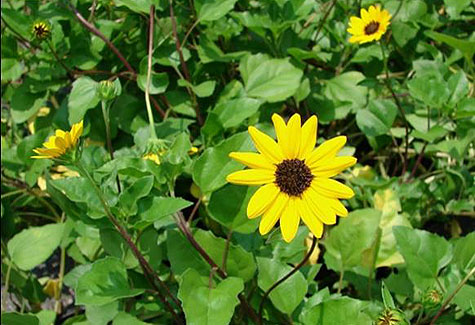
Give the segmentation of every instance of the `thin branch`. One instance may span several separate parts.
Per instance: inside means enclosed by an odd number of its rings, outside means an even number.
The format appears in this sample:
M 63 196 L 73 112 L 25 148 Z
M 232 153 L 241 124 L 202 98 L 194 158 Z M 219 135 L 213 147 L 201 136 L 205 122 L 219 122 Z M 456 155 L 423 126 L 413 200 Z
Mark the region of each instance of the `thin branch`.
M 223 254 L 222 264 L 222 268 L 226 273 L 226 268 L 228 252 L 229 252 L 231 238 L 232 234 L 232 230 L 229 230 L 226 240 L 225 247 Z
M 145 99 L 150 129 L 150 137 L 153 139 L 157 139 L 154 121 L 150 103 L 150 86 L 152 66 L 153 44 L 154 19 L 155 13 L 155 5 L 150 5 L 149 24 L 148 47 L 148 55 L 147 74 L 145 90 Z
M 262 324 L 262 314 L 265 300 L 273 290 L 281 284 L 288 279 L 295 273 L 304 265 L 305 265 L 308 260 L 313 252 L 316 246 L 317 242 L 317 238 L 313 236 L 312 244 L 309 250 L 300 263 L 293 268 L 290 272 L 273 284 L 264 294 L 262 298 L 260 303 L 258 316 L 259 318 L 259 324 Z
M 190 75 L 187 64 L 184 58 L 179 38 L 178 37 L 176 19 L 174 14 L 173 5 L 173 1 L 169 0 L 170 14 L 171 21 L 172 25 L 172 32 L 175 42 L 176 49 L 179 55 L 180 65 L 182 67 L 185 78 L 190 84 L 192 84 Z M 193 105 L 198 122 L 199 125 L 203 125 L 203 119 L 200 112 L 197 101 L 196 96 L 193 91 L 187 87 L 193 101 Z
M 320 23 L 315 36 L 314 38 L 315 42 L 317 42 L 319 34 L 325 23 L 330 13 L 337 1 L 338 0 L 333 0 L 325 14 L 321 22 Z
M 135 75 L 136 73 L 135 71 L 129 63 L 121 53 L 107 37 L 98 29 L 91 23 L 85 19 L 73 5 L 69 2 L 69 6 L 80 23 L 84 26 L 90 31 L 97 36 L 103 41 L 105 42 L 108 47 L 112 50 L 127 69 L 129 71 Z
M 190 224 L 191 226 L 191 223 L 193 219 L 193 218 L 198 210 L 199 207 L 201 203 L 201 198 L 199 198 L 197 202 L 195 204 L 191 212 L 187 222 L 189 226 Z
M 474 267 L 459 284 L 449 297 L 444 301 L 438 312 L 434 317 L 431 322 L 430 325 L 434 325 L 436 321 L 442 314 L 451 301 L 459 291 L 465 284 L 469 279 L 475 272 L 475 267 Z

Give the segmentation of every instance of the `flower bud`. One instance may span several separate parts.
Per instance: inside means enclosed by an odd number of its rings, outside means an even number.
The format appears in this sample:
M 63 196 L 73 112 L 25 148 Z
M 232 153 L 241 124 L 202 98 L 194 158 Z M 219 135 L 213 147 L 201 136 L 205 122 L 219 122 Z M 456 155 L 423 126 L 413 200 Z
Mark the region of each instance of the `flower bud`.
M 434 289 L 431 289 L 426 292 L 422 298 L 422 303 L 424 307 L 430 309 L 430 308 L 434 308 L 440 305 L 442 301 L 443 296 L 442 295 L 438 290 Z
M 116 81 L 104 80 L 99 82 L 97 90 L 98 95 L 101 100 L 111 100 L 119 96 L 121 91 L 120 83 L 117 78 Z
M 32 33 L 35 38 L 41 41 L 49 37 L 51 33 L 51 28 L 49 24 L 45 21 L 38 21 L 33 24 L 32 29 Z
M 377 320 L 376 324 L 379 325 L 409 325 L 409 323 L 405 318 L 404 314 L 399 310 L 396 309 L 386 308 L 380 315 Z

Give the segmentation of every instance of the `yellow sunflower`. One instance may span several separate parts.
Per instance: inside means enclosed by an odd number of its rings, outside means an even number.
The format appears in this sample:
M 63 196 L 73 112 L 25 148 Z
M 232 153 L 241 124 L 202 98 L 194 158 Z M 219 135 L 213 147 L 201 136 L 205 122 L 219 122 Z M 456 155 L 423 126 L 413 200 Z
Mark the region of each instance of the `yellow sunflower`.
M 72 149 L 74 149 L 77 144 L 78 140 L 82 134 L 83 130 L 83 121 L 81 121 L 73 125 L 70 131 L 56 130 L 55 135 L 49 137 L 49 139 L 43 144 L 44 148 L 37 148 L 33 150 L 39 156 L 33 156 L 30 158 L 41 159 L 52 159 L 60 157 Z
M 331 225 L 336 223 L 336 216 L 347 216 L 348 212 L 345 207 L 339 200 L 353 197 L 354 193 L 352 189 L 330 178 L 356 163 L 356 158 L 348 156 L 335 156 L 346 143 L 346 136 L 339 136 L 325 142 L 315 149 L 317 129 L 317 117 L 312 115 L 302 127 L 300 115 L 294 114 L 287 124 L 278 114 L 272 116 L 278 142 L 254 127 L 248 129 L 255 146 L 260 153 L 248 152 L 231 152 L 229 157 L 251 168 L 232 173 L 227 176 L 227 181 L 234 184 L 245 185 L 262 185 L 251 198 L 247 207 L 247 214 L 250 219 L 262 216 L 259 228 L 261 235 L 267 234 L 279 220 L 283 238 L 288 243 L 295 237 L 301 218 L 315 236 L 321 238 L 323 231 L 323 224 Z
M 378 6 L 370 6 L 368 10 L 364 9 L 360 10 L 361 18 L 354 16 L 350 18 L 349 28 L 347 30 L 352 36 L 349 40 L 349 42 L 362 44 L 368 42 L 380 40 L 382 36 L 386 31 L 390 23 L 391 15 L 387 10 L 383 10 Z

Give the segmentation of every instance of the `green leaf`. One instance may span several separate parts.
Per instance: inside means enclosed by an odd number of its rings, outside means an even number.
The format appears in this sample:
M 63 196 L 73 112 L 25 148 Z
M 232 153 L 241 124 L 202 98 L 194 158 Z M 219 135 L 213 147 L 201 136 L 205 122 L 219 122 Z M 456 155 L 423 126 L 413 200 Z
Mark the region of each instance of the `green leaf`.
M 391 28 L 394 36 L 394 39 L 399 46 L 403 47 L 411 40 L 417 35 L 418 29 L 411 26 L 410 24 L 396 21 L 391 24 Z
M 286 314 L 291 315 L 292 313 L 302 301 L 307 292 L 307 281 L 301 272 L 297 272 L 288 279 L 272 291 L 269 296 L 275 307 Z M 264 291 L 268 290 L 272 285 L 292 270 L 291 267 L 276 260 L 262 257 L 257 257 L 258 271 L 258 286 Z
M 120 194 L 119 199 L 121 209 L 125 214 L 127 216 L 131 216 L 137 214 L 137 201 L 142 198 L 148 195 L 152 188 L 153 184 L 153 176 L 150 175 L 137 180 Z
M 22 314 L 15 312 L 2 312 L 1 316 L 2 322 L 2 324 L 7 325 L 40 325 L 39 320 L 35 315 L 29 314 Z M 2 8 L 2 12 L 3 14 L 3 10 Z
M 86 113 L 89 109 L 93 108 L 98 104 L 100 100 L 98 96 L 96 91 L 98 83 L 92 79 L 88 77 L 81 77 L 75 81 L 74 81 L 72 90 L 69 96 L 68 104 L 69 114 L 69 120 L 70 124 L 77 123 L 83 119 Z
M 198 20 L 202 22 L 207 21 L 214 21 L 224 17 L 227 13 L 233 9 L 235 4 L 238 0 L 195 0 L 194 4 L 196 10 L 198 14 Z
M 462 11 L 469 6 L 472 1 L 470 0 L 444 0 L 446 7 L 447 12 L 451 18 L 455 18 L 459 16 Z
M 454 244 L 453 261 L 459 266 L 460 270 L 467 272 L 472 269 L 475 265 L 475 232 L 471 232 L 464 237 L 457 239 Z
M 454 106 L 461 100 L 466 98 L 469 91 L 469 82 L 464 72 L 459 70 L 449 78 L 448 83 L 449 93 L 451 94 L 448 103 L 450 106 Z M 475 47 L 475 42 L 473 46 Z
M 369 249 L 373 242 L 380 223 L 381 214 L 378 210 L 372 209 L 362 209 L 351 212 L 346 218 L 342 219 L 339 224 L 331 229 L 328 237 L 325 241 L 325 245 L 326 251 L 324 257 L 327 267 L 339 272 L 350 269 L 356 266 L 362 265 L 362 256 L 363 252 Z
M 413 229 L 401 226 L 396 226 L 393 229 L 397 242 L 397 246 L 407 265 L 408 274 L 414 284 L 422 290 L 426 289 L 434 284 L 440 270 L 450 262 L 452 258 L 452 247 L 445 239 L 429 232 L 421 230 Z
M 341 103 L 338 108 L 342 106 L 355 111 L 366 106 L 366 102 L 367 88 L 358 84 L 366 78 L 362 73 L 355 71 L 351 71 L 339 75 L 327 81 L 324 90 L 324 95 L 330 100 Z
M 165 92 L 169 84 L 169 81 L 168 74 L 164 72 L 162 73 L 158 73 L 152 72 L 151 74 L 149 91 L 152 95 L 156 94 L 160 94 Z M 147 75 L 145 74 L 139 74 L 137 77 L 137 83 L 140 89 L 145 92 L 146 87 Z
M 113 3 L 118 6 L 125 6 L 131 10 L 138 13 L 144 13 L 148 14 L 150 11 L 150 6 L 153 5 L 158 5 L 158 9 L 164 9 L 159 5 L 159 2 L 155 0 L 117 0 Z
M 373 319 L 365 312 L 370 304 L 369 302 L 354 299 L 347 297 L 341 297 L 341 298 L 325 301 L 315 306 L 308 310 L 306 310 L 301 314 L 300 319 L 304 325 L 312 325 L 316 324 L 323 325 L 347 324 L 350 319 L 352 325 L 365 325 L 372 324 Z
M 357 111 L 356 117 L 356 121 L 359 128 L 368 136 L 372 136 L 372 137 L 388 133 L 394 121 L 397 114 L 397 108 L 395 104 L 391 101 L 387 100 L 374 100 L 370 102 L 368 109 L 361 109 Z
M 448 132 L 448 130 L 444 129 L 442 126 L 436 125 L 426 132 L 422 132 L 418 130 L 413 130 L 410 135 L 416 138 L 425 140 L 426 141 L 430 143 L 432 143 L 441 138 L 445 136 Z
M 211 112 L 216 115 L 218 119 L 221 124 L 225 129 L 239 126 L 243 121 L 257 113 L 261 105 L 261 101 L 256 99 L 243 97 L 222 102 L 215 106 L 215 108 Z
M 466 40 L 459 39 L 448 35 L 436 32 L 427 30 L 424 34 L 436 41 L 445 43 L 450 46 L 462 52 L 465 56 L 468 62 L 470 63 L 475 52 L 475 42 Z
M 31 227 L 22 231 L 16 235 L 7 244 L 9 254 L 13 262 L 21 269 L 27 271 L 47 260 L 59 245 L 62 238 L 64 226 L 63 224 L 51 224 L 39 227 Z
M 142 293 L 144 289 L 130 289 L 129 286 L 126 269 L 123 263 L 118 259 L 114 257 L 107 257 L 93 263 L 89 272 L 82 274 L 77 281 L 76 294 L 76 304 L 81 305 L 102 305 L 110 303 L 122 298 L 132 297 Z
M 2 60 L 1 71 L 1 77 L 2 81 L 14 81 L 21 77 L 22 74 L 24 70 L 24 65 L 20 62 L 15 59 L 9 58 L 3 58 Z
M 195 269 L 188 269 L 182 276 L 179 284 L 178 297 L 182 302 L 187 324 L 194 325 L 224 325 L 229 324 L 234 313 L 234 309 L 238 305 L 239 301 L 237 297 L 240 292 L 244 289 L 244 285 L 241 279 L 233 277 L 228 277 L 216 285 L 209 285 L 209 277 L 203 277 Z
M 262 99 L 268 102 L 277 102 L 282 101 L 294 95 L 298 90 L 303 73 L 302 71 L 291 64 L 288 59 L 270 59 L 260 54 L 255 56 L 248 56 L 242 59 L 239 66 L 244 82 L 246 92 L 248 96 Z
M 23 38 L 27 40 L 32 39 L 33 35 L 31 35 L 31 30 L 33 22 L 30 15 L 26 15 L 20 10 L 11 9 L 4 6 L 2 6 L 1 11 L 2 20 L 4 20 L 13 31 L 17 33 Z M 2 62 L 3 65 L 3 59 Z
M 395 309 L 396 307 L 393 299 L 391 294 L 386 286 L 384 282 L 382 282 L 381 289 L 381 293 L 383 300 L 384 305 L 386 309 L 389 308 Z
M 449 98 L 450 94 L 447 84 L 440 74 L 427 74 L 422 76 L 418 75 L 412 79 L 408 82 L 408 86 L 411 96 L 427 105 L 438 108 L 442 107 L 444 103 L 446 103 Z
M 226 184 L 226 176 L 245 167 L 243 165 L 233 161 L 228 156 L 230 152 L 237 151 L 249 151 L 253 146 L 250 138 L 246 132 L 242 132 L 234 135 L 214 147 L 206 149 L 205 151 L 196 161 L 193 166 L 193 170 L 192 174 L 194 182 L 199 186 L 202 192 L 209 193 L 218 189 Z
M 179 79 L 178 81 L 178 85 L 183 87 L 187 87 L 191 88 L 194 93 L 199 97 L 202 98 L 211 96 L 214 91 L 216 85 L 216 81 L 212 80 L 208 81 L 206 81 L 196 86 L 184 79 Z
M 120 311 L 114 319 L 112 323 L 112 325 L 145 325 L 150 324 L 144 322 L 133 316 L 132 315 L 122 311 Z
M 11 111 L 12 117 L 15 123 L 22 123 L 26 121 L 35 114 L 36 114 L 41 107 L 45 105 L 46 101 L 44 92 L 39 93 L 35 93 L 31 92 L 29 85 L 27 83 L 23 83 L 20 87 L 14 89 L 14 92 L 11 98 Z
M 258 225 L 259 219 L 253 219 L 251 220 L 247 218 L 247 207 L 249 200 L 256 190 L 256 188 L 228 184 L 213 193 L 210 198 L 207 208 L 209 213 L 212 218 L 228 228 L 236 232 L 247 233 L 251 233 L 255 231 Z M 234 198 L 231 200 L 228 198 Z
M 118 314 L 119 310 L 119 305 L 118 301 L 114 301 L 103 305 L 87 305 L 85 313 L 88 321 L 93 324 L 102 325 L 106 325 Z
M 139 201 L 138 206 L 139 207 L 138 212 L 140 219 L 147 222 L 152 223 L 163 218 L 167 216 L 175 213 L 187 207 L 192 205 L 192 202 L 179 198 L 167 197 L 163 197 L 153 196 L 155 197 L 150 197 L 143 200 Z
M 209 274 L 210 270 L 210 266 L 202 258 L 196 250 L 191 245 L 187 239 L 177 230 L 167 230 L 167 238 L 166 242 L 167 248 L 168 258 L 170 262 L 173 273 L 179 275 L 183 274 L 186 270 L 191 269 L 199 270 L 202 275 Z

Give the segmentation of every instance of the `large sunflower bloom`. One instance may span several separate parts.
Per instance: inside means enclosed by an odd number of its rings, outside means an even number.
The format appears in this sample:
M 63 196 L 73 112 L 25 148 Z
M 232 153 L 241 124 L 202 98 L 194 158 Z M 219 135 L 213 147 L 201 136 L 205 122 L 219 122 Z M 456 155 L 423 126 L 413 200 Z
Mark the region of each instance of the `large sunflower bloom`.
M 361 18 L 354 16 L 350 18 L 349 28 L 347 30 L 352 36 L 348 42 L 361 44 L 381 39 L 382 35 L 386 32 L 387 28 L 390 23 L 391 15 L 387 10 L 381 10 L 379 6 L 370 6 L 368 10 L 364 9 L 360 11 Z
M 248 218 L 262 217 L 259 228 L 261 235 L 267 234 L 279 220 L 283 238 L 288 243 L 295 237 L 301 218 L 316 237 L 321 238 L 323 231 L 323 224 L 331 225 L 336 223 L 336 216 L 347 216 L 348 211 L 338 199 L 345 199 L 353 197 L 354 193 L 352 189 L 330 178 L 356 163 L 356 158 L 347 156 L 335 156 L 346 143 L 346 136 L 339 136 L 325 142 L 315 149 L 317 129 L 317 117 L 312 115 L 302 127 L 300 115 L 294 113 L 287 125 L 279 115 L 274 114 L 272 118 L 277 136 L 278 142 L 254 127 L 248 129 L 255 146 L 260 153 L 246 152 L 231 152 L 229 157 L 251 168 L 235 172 L 227 176 L 227 182 L 243 185 L 263 185 L 254 194 L 250 200 L 247 209 Z
M 43 159 L 53 159 L 58 158 L 75 148 L 79 139 L 82 134 L 83 130 L 83 121 L 81 121 L 73 125 L 70 131 L 56 130 L 55 135 L 50 136 L 48 140 L 43 144 L 44 148 L 37 148 L 33 150 L 37 155 L 30 158 Z

